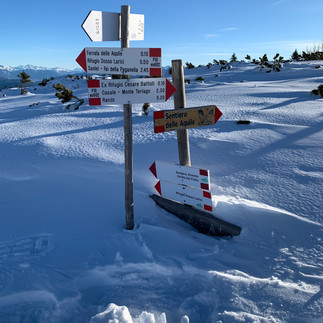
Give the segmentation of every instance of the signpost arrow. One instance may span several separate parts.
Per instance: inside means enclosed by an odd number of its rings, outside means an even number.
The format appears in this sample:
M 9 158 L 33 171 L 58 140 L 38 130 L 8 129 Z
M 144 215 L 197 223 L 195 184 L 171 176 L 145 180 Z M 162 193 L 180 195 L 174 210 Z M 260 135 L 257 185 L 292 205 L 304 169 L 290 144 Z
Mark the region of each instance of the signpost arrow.
M 203 210 L 212 212 L 212 197 L 210 192 L 205 190 L 198 189 L 193 187 L 182 185 L 177 184 L 165 181 L 159 181 L 155 186 L 155 188 L 161 196 L 165 198 L 180 202 L 184 204 L 190 205 Z
M 206 190 L 210 190 L 210 180 L 209 171 L 207 170 L 192 167 L 177 165 L 160 161 L 156 161 L 151 165 L 149 169 L 156 178 L 167 181 L 190 186 Z
M 162 76 L 161 48 L 114 48 L 92 47 L 90 48 L 85 48 L 76 59 L 76 61 L 87 73 L 94 74 L 112 74 L 133 75 L 156 76 Z
M 192 128 L 201 127 L 215 124 L 223 114 L 215 105 L 211 106 L 205 106 L 193 108 L 185 108 L 170 110 L 154 111 L 154 131 L 155 133 Z
M 149 102 L 166 102 L 172 94 L 176 91 L 175 87 L 165 78 L 150 78 L 148 79 L 115 79 L 101 80 L 97 79 L 93 80 L 88 80 L 89 105 L 99 105 L 122 104 L 142 103 Z
M 121 39 L 120 26 L 120 13 L 109 12 L 95 11 L 91 10 L 81 26 L 92 42 L 93 41 L 118 41 Z M 129 23 L 129 40 L 144 40 L 144 15 L 130 14 Z

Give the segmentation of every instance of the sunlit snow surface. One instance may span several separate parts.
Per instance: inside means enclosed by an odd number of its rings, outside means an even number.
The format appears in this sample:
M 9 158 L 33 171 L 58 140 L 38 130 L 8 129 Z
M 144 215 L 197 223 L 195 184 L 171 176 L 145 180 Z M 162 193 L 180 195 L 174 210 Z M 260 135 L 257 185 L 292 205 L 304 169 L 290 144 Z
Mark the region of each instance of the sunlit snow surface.
M 154 135 L 152 111 L 173 108 L 173 99 L 163 104 L 152 104 L 148 117 L 141 115 L 141 104 L 133 105 L 133 133 L 135 230 L 125 231 L 124 197 L 123 106 L 89 107 L 87 102 L 77 111 L 66 111 L 56 97 L 52 84 L 58 81 L 72 89 L 77 97 L 87 99 L 86 81 L 60 78 L 43 87 L 29 88 L 29 95 L 20 96 L 18 89 L 5 89 L 0 94 L 0 322 L 183 322 L 321 322 L 323 318 L 323 238 L 322 229 L 323 153 L 323 99 L 311 94 L 311 90 L 323 83 L 323 68 L 314 68 L 323 62 L 286 63 L 280 73 L 260 71 L 256 65 L 237 63 L 230 69 L 220 73 L 218 65 L 185 70 L 185 77 L 192 81 L 186 85 L 187 108 L 215 104 L 224 114 L 215 126 L 189 130 L 192 166 L 210 169 L 214 211 L 215 215 L 242 227 L 241 236 L 222 239 L 199 234 L 196 230 L 158 207 L 149 197 L 157 181 L 147 168 L 156 160 L 178 163 L 176 132 Z M 251 121 L 250 125 L 236 125 L 238 119 Z M 204 83 L 194 81 L 199 75 L 205 79 Z

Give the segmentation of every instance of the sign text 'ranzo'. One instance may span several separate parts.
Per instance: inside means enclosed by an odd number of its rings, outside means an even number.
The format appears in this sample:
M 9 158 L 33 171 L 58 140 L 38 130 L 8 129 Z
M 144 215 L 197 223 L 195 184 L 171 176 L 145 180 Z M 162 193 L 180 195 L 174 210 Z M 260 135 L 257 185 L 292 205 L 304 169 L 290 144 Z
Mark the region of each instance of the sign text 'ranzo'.
M 193 108 L 185 108 L 170 110 L 166 110 L 158 111 L 154 112 L 154 132 L 157 133 L 183 129 L 200 127 L 212 125 L 216 123 L 222 115 L 222 112 L 214 105 L 212 106 L 205 106 Z
M 166 102 L 172 94 L 176 91 L 175 87 L 165 78 L 152 78 L 146 79 L 140 78 L 138 79 L 95 79 L 87 81 L 88 85 L 89 101 L 90 106 L 91 105 L 128 104 L 150 102 Z

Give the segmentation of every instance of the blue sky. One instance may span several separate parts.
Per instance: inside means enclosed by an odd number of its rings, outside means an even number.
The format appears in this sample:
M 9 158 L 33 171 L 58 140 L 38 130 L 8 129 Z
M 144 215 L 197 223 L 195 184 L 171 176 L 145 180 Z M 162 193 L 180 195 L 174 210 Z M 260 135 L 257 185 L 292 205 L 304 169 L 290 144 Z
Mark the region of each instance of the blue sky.
M 301 51 L 323 43 L 323 0 L 235 0 L 227 1 L 205 0 L 196 1 L 172 0 L 155 1 L 133 0 L 124 1 L 116 0 L 60 0 L 52 1 L 44 0 L 24 1 L 20 0 L 12 1 L 1 0 L 0 23 L 0 64 L 13 66 L 30 64 L 40 66 L 74 68 L 79 67 L 75 60 L 84 47 L 120 47 L 120 42 L 91 42 L 80 26 L 90 10 L 113 12 L 120 12 L 121 5 L 130 5 L 130 13 L 145 14 L 145 41 L 130 41 L 130 47 L 162 47 L 162 65 L 170 65 L 172 59 L 181 59 L 185 62 L 189 61 L 196 65 L 206 64 L 214 59 L 229 59 L 234 51 L 239 59 L 244 59 L 247 53 L 254 59 L 266 53 L 270 59 L 278 52 L 287 59 L 296 48 Z

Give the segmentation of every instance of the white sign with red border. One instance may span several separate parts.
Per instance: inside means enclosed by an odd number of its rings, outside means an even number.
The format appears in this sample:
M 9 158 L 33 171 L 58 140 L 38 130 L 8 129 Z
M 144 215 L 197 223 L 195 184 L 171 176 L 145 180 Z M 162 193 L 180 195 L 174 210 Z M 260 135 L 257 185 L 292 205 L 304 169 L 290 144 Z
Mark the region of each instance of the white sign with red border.
M 140 78 L 138 79 L 96 79 L 88 80 L 89 105 L 100 105 L 123 104 L 141 103 L 150 102 L 166 102 L 172 94 L 176 91 L 175 87 L 165 78 Z
M 162 76 L 161 48 L 115 48 L 93 47 L 83 49 L 76 61 L 88 74 L 108 74 L 131 75 L 154 76 Z
M 210 180 L 209 171 L 207 170 L 187 166 L 183 166 L 169 163 L 160 161 L 155 161 L 150 167 L 149 169 L 156 178 L 167 181 L 190 186 L 206 190 L 210 190 Z
M 162 197 L 166 198 L 183 203 L 188 205 L 193 206 L 199 209 L 212 212 L 213 208 L 212 207 L 212 197 L 210 191 L 200 189 L 188 186 L 182 185 L 177 184 L 161 180 L 155 186 L 155 188 Z

